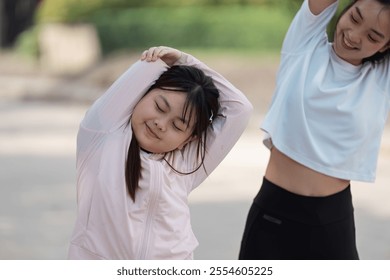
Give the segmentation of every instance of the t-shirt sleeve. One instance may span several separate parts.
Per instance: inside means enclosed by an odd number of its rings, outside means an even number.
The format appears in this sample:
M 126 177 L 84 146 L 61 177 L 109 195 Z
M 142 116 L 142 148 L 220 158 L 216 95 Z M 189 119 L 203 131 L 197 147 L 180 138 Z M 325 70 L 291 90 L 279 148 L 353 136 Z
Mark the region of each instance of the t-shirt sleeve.
M 337 9 L 337 2 L 333 3 L 328 7 L 321 13 L 317 15 L 315 15 L 311 12 L 309 7 L 308 0 L 305 0 L 297 13 L 294 18 L 286 34 L 283 44 L 282 49 L 282 53 L 299 53 L 306 50 L 306 46 L 314 39 L 314 40 L 318 41 L 318 36 L 322 37 L 327 36 L 326 32 L 326 28 L 333 15 L 334 15 Z

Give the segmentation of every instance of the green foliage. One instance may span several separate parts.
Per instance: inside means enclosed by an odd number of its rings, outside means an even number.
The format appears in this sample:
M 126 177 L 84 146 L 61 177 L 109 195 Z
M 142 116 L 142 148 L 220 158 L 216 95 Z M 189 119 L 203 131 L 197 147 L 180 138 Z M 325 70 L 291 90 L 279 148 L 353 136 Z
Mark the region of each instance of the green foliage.
M 47 22 L 74 22 L 81 21 L 88 15 L 101 8 L 106 0 L 86 0 L 82 1 L 76 0 L 46 0 L 41 3 L 37 12 L 36 18 L 38 23 Z
M 295 14 L 296 12 L 302 4 L 303 2 L 303 0 L 266 0 L 266 4 L 269 5 L 276 7 L 277 7 L 280 9 L 284 9 L 291 13 L 291 14 Z
M 36 58 L 39 54 L 38 33 L 39 32 L 37 27 L 33 27 L 21 33 L 18 37 L 15 43 L 15 48 L 17 52 L 27 57 L 31 57 Z
M 121 48 L 138 49 L 146 48 L 152 45 L 168 45 L 180 48 L 187 47 L 201 48 L 250 49 L 279 49 L 291 18 L 278 10 L 256 6 L 220 6 L 216 7 L 144 8 L 120 10 L 102 10 L 92 16 L 90 20 L 97 28 L 103 49 L 105 53 Z
M 101 0 L 44 0 L 40 6 L 37 15 L 37 22 L 41 23 L 44 22 L 74 22 L 85 21 L 88 16 L 102 9 L 118 9 L 150 7 L 169 7 L 176 8 L 180 7 L 207 6 L 247 5 L 264 5 L 268 0 L 187 0 L 185 1 L 179 0 Z
M 81 22 L 90 22 L 96 26 L 104 53 L 108 53 L 120 49 L 143 49 L 153 45 L 168 45 L 180 48 L 234 49 L 273 50 L 279 49 L 288 26 L 304 0 L 159 0 L 46 0 L 41 4 L 37 14 L 37 23 L 54 22 L 76 23 Z M 21 36 L 19 44 L 21 49 L 32 49 L 31 53 L 35 53 L 36 43 L 34 39 L 36 32 L 29 31 Z M 334 19 L 329 26 L 330 39 L 332 38 L 335 24 Z M 340 6 L 344 7 L 350 0 L 340 0 Z

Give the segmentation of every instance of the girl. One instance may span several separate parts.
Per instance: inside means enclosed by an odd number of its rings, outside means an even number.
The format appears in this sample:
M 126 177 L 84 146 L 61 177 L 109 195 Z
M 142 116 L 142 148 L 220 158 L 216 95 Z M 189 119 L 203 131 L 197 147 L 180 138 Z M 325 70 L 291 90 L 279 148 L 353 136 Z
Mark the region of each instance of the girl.
M 271 152 L 262 187 L 255 198 L 249 213 L 239 255 L 239 259 L 358 259 L 355 237 L 354 217 L 350 186 L 350 180 L 374 182 L 376 166 L 382 132 L 388 115 L 390 103 L 389 54 L 390 28 L 390 0 L 355 0 L 343 12 L 337 23 L 333 43 L 329 43 L 326 34 L 326 27 L 337 9 L 337 0 L 305 0 L 289 29 L 282 48 L 281 64 L 278 75 L 276 91 L 262 127 L 266 134 L 264 142 Z
M 168 47 L 155 47 L 144 52 L 140 60 L 128 69 L 88 111 L 80 126 L 77 142 L 77 165 L 78 215 L 69 250 L 69 259 L 191 259 L 198 243 L 192 231 L 187 197 L 220 163 L 239 138 L 249 119 L 252 107 L 244 95 L 220 75 L 190 55 Z

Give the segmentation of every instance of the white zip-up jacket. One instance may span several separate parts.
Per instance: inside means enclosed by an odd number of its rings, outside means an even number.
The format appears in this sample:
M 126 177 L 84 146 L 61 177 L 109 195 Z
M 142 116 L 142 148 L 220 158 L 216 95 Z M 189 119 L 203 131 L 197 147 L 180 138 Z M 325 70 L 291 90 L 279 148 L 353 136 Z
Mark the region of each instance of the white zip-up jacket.
M 132 131 L 129 119 L 136 104 L 154 82 L 169 67 L 161 60 L 154 62 L 138 61 L 128 69 L 88 111 L 81 123 L 77 138 L 77 192 L 78 214 L 69 249 L 68 259 L 193 259 L 193 250 L 197 247 L 198 242 L 192 231 L 188 201 L 188 195 L 195 188 L 213 171 L 229 152 L 245 129 L 252 111 L 252 106 L 245 96 L 223 77 L 190 55 L 183 53 L 177 64 L 191 65 L 201 69 L 212 78 L 220 93 L 221 113 L 224 117 L 217 117 L 213 122 L 213 128 L 209 131 L 206 156 L 204 163 L 206 171 L 202 168 L 190 175 L 181 175 L 176 172 L 162 159 L 162 155 L 141 152 L 142 174 L 134 203 L 128 194 L 125 179 L 125 165 L 128 149 L 132 136 Z M 196 143 L 189 143 L 185 149 L 171 153 L 168 159 L 179 171 L 193 170 L 196 163 Z

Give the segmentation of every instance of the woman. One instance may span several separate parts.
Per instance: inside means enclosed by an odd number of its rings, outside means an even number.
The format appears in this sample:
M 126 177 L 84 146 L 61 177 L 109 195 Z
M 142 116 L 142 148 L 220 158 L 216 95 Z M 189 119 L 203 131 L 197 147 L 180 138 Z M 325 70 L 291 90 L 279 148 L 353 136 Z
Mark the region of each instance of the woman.
M 354 0 L 343 12 L 337 23 L 333 42 L 329 42 L 326 33 L 326 28 L 337 9 L 337 0 L 305 0 L 289 28 L 283 44 L 280 70 L 277 79 L 277 85 L 270 109 L 261 125 L 266 134 L 264 142 L 271 152 L 262 187 L 255 198 L 249 213 L 241 246 L 240 259 L 358 259 L 356 244 L 354 218 L 350 184 L 351 180 L 371 182 L 375 180 L 376 166 L 381 137 L 390 107 L 389 51 L 390 31 L 390 0 Z

